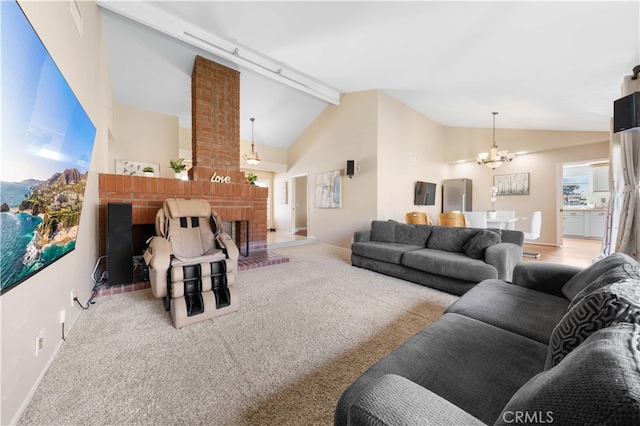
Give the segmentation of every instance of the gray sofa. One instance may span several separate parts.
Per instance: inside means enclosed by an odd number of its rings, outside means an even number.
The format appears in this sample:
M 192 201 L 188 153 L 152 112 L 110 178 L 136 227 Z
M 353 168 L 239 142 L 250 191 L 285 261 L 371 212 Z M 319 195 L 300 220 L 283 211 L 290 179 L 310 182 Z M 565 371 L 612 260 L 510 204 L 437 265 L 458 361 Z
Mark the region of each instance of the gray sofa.
M 524 262 L 515 266 L 512 283 L 494 279 L 486 280 L 474 287 L 448 308 L 444 315 L 367 370 L 342 394 L 335 412 L 335 426 L 386 425 L 576 424 L 640 424 L 640 264 L 625 254 L 614 254 L 584 269 L 541 262 Z
M 370 230 L 355 232 L 351 258 L 352 265 L 410 281 L 458 295 L 462 295 L 479 282 L 485 279 L 494 279 L 511 280 L 513 268 L 522 258 L 523 233 L 519 231 L 405 224 L 391 220 L 387 221 L 373 220 Z

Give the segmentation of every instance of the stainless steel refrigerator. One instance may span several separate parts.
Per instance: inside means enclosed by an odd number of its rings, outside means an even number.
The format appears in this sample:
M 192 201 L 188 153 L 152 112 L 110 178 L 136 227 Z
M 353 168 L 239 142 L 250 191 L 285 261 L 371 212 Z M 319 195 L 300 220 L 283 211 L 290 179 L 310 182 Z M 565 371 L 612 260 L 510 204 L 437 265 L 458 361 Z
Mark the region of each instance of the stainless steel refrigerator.
M 472 179 L 460 178 L 462 179 L 452 179 L 444 180 L 442 186 L 442 212 L 459 211 L 472 211 Z

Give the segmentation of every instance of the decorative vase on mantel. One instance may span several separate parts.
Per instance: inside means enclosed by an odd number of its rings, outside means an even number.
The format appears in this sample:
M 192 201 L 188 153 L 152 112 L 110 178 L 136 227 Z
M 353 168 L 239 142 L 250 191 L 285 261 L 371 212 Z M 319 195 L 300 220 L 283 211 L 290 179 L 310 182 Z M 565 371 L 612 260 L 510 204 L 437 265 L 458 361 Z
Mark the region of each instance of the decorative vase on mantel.
M 491 210 L 487 211 L 487 219 L 491 220 L 495 220 L 497 218 L 497 214 L 495 210 Z
M 182 178 L 182 171 L 186 170 L 187 166 L 183 163 L 185 159 L 184 158 L 180 158 L 176 160 L 172 159 L 170 161 L 170 168 L 174 170 L 174 176 L 177 180 Z

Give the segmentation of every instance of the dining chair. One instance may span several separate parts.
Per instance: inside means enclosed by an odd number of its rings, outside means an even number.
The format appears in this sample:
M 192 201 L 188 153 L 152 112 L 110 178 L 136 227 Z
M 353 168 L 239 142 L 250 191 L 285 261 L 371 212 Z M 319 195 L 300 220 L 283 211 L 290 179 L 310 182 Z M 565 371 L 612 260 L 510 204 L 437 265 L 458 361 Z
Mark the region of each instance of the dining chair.
M 524 232 L 524 240 L 535 240 L 540 237 L 541 229 L 541 211 L 535 211 L 532 215 L 531 223 L 529 232 Z M 523 256 L 538 258 L 541 256 L 540 253 L 530 252 L 523 252 Z
M 422 212 L 413 211 L 413 212 L 406 213 L 405 218 L 406 223 L 409 224 L 422 224 L 433 225 L 432 221 L 429 219 L 426 213 Z
M 463 212 L 469 224 L 469 227 L 476 228 L 487 228 L 487 216 L 486 212 Z
M 465 217 L 464 213 L 454 212 L 446 212 L 439 215 L 439 226 L 469 227 L 469 224 Z

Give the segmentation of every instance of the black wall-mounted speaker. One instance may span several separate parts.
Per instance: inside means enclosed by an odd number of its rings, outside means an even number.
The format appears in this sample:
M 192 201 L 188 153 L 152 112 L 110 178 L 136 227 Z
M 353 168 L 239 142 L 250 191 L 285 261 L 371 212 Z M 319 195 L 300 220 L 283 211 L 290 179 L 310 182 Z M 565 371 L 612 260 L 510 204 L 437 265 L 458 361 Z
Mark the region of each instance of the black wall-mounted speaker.
M 634 93 L 614 101 L 614 126 L 613 131 L 616 133 L 625 131 L 636 130 L 640 131 L 640 92 L 634 92 Z
M 128 203 L 107 203 L 106 237 L 107 273 L 107 285 L 112 286 L 126 284 L 131 284 L 133 281 L 133 255 L 132 232 L 132 204 Z
M 347 160 L 347 169 L 346 174 L 351 178 L 355 173 L 355 161 L 353 160 Z

